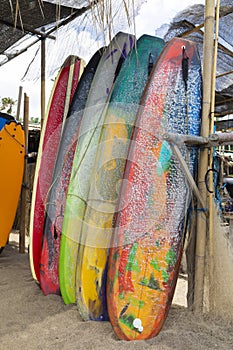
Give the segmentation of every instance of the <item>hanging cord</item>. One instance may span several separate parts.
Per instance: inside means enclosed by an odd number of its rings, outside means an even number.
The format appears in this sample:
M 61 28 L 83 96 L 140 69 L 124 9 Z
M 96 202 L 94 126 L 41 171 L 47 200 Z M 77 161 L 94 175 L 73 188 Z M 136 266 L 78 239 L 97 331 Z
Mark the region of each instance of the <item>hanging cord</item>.
M 152 53 L 149 53 L 148 62 L 148 77 L 149 77 L 153 68 L 153 60 Z
M 182 49 L 182 76 L 185 86 L 185 90 L 187 91 L 188 72 L 189 64 L 189 57 L 187 55 L 185 48 L 185 46 L 183 46 Z
M 186 51 L 185 46 L 182 46 L 182 76 L 185 88 L 186 96 L 186 134 L 190 133 L 189 132 L 188 127 L 188 76 L 189 62 L 189 58 L 187 55 Z
M 208 176 L 210 172 L 214 172 L 218 174 L 218 171 L 216 169 L 212 168 L 208 169 L 208 170 L 205 175 L 205 182 L 206 188 L 209 193 L 214 193 L 214 191 L 212 191 L 209 189 L 208 182 Z

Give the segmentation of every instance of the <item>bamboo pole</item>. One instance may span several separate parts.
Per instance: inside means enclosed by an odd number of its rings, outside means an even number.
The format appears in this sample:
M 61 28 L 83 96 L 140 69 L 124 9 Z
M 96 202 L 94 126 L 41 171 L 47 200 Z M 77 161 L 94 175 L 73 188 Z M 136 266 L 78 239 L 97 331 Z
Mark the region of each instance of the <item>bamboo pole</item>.
M 217 75 L 216 74 L 216 78 L 218 78 L 228 75 L 233 74 L 233 70 L 228 71 Z
M 217 133 L 210 135 L 209 140 L 216 145 L 220 145 L 233 144 L 233 132 L 228 132 L 230 133 L 225 132 L 227 133 Z
M 182 143 L 184 143 L 189 146 L 193 146 L 195 145 L 202 146 L 210 148 L 210 147 L 214 147 L 220 145 L 226 145 L 233 144 L 233 132 L 223 132 L 219 133 L 214 133 L 209 135 L 209 137 L 205 137 L 192 135 L 177 134 L 171 133 L 167 133 L 163 134 L 163 140 L 169 141 L 168 142 L 179 146 L 184 144 Z
M 209 133 L 209 121 L 211 98 L 211 84 L 213 57 L 213 49 L 214 19 L 215 0 L 205 0 L 205 22 L 203 60 L 203 94 L 202 117 L 202 124 L 201 135 L 204 137 L 208 137 Z M 194 311 L 197 315 L 203 312 L 204 290 L 205 262 L 207 220 L 201 210 L 197 210 L 197 230 L 196 241 L 195 264 L 195 275 L 194 279 L 195 283 L 194 288 Z M 207 208 L 207 191 L 204 180 L 208 167 L 208 148 L 204 148 L 200 151 L 200 155 L 198 167 L 198 187 Z M 198 207 L 200 204 L 198 201 Z
M 45 37 L 42 37 L 41 40 L 41 131 L 42 129 L 42 128 L 45 116 L 45 66 L 46 62 L 45 61 Z
M 214 280 L 214 254 L 213 250 L 214 230 L 213 224 L 214 216 L 214 199 L 213 172 L 210 172 L 209 181 L 209 188 L 211 192 L 209 195 L 209 254 L 209 304 L 210 310 L 214 310 L 214 290 L 213 286 Z M 214 133 L 214 120 L 215 98 L 216 75 L 217 59 L 218 45 L 219 23 L 220 0 L 217 0 L 216 5 L 216 9 L 215 34 L 214 57 L 212 77 L 212 85 L 211 89 L 212 91 L 211 96 L 210 119 L 209 133 L 212 134 Z M 214 151 L 212 146 L 210 149 L 210 155 L 209 168 L 213 168 L 213 161 Z
M 208 145 L 210 139 L 199 136 L 194 135 L 178 134 L 170 133 L 166 133 L 164 134 L 163 134 L 162 138 L 170 143 L 177 145 L 183 145 L 184 143 L 188 145 Z
M 20 112 L 21 103 L 22 97 L 22 88 L 23 90 L 22 86 L 19 86 L 19 91 L 18 95 L 17 108 L 16 116 L 16 120 L 19 120 Z
M 174 153 L 178 160 L 185 175 L 188 182 L 196 197 L 201 205 L 204 210 L 205 208 L 205 204 L 200 193 L 195 181 L 194 180 L 186 163 L 177 145 L 173 144 L 172 147 Z M 204 214 L 207 215 L 207 213 Z
M 25 245 L 26 227 L 27 205 L 27 189 L 28 179 L 27 164 L 27 160 L 25 156 L 24 172 L 23 179 L 23 184 L 21 194 L 21 199 L 20 220 L 20 231 L 19 252 L 21 253 L 25 253 Z M 24 118 L 23 125 L 24 123 L 25 143 L 25 147 L 26 153 L 27 155 L 28 145 L 28 130 L 29 108 L 29 100 L 28 96 L 24 93 Z

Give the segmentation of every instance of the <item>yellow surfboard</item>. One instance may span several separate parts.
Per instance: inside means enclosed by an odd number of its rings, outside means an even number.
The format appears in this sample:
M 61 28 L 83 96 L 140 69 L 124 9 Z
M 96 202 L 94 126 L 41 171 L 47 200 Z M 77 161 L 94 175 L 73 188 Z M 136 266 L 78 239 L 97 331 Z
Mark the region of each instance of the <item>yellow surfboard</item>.
M 14 121 L 13 121 L 1 128 L 0 137 L 0 162 L 1 166 L 0 179 L 0 251 L 3 249 L 7 242 L 12 228 L 16 212 L 19 198 L 21 190 L 24 167 L 25 145 L 25 139 L 22 125 Z

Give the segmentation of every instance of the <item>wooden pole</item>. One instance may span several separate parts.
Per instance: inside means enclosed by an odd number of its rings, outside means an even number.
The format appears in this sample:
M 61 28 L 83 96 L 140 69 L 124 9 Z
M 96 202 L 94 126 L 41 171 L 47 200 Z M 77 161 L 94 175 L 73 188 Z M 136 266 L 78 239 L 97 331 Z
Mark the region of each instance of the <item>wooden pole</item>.
M 164 140 L 168 141 L 168 142 L 179 146 L 184 144 L 184 143 L 188 145 L 203 145 L 207 146 L 209 142 L 209 140 L 208 138 L 204 138 L 200 136 L 190 135 L 182 134 L 166 133 L 162 135 L 163 139 Z
M 209 135 L 211 136 L 207 137 L 206 137 L 191 135 L 178 134 L 170 133 L 163 134 L 163 140 L 165 140 L 170 143 L 172 143 L 179 146 L 184 144 L 194 146 L 192 145 L 197 145 L 207 147 L 214 147 L 220 145 L 222 145 L 233 144 L 233 132 L 222 132 L 220 133 L 214 133 Z
M 42 128 L 45 116 L 45 63 L 46 65 L 45 58 L 45 38 L 44 36 L 41 40 L 41 130 Z
M 209 122 L 211 98 L 212 64 L 213 66 L 214 28 L 214 18 L 215 0 L 205 0 L 205 23 L 204 40 L 203 63 L 203 94 L 202 117 L 202 124 L 201 135 L 204 137 L 208 137 L 209 131 Z M 201 208 L 198 208 L 197 213 L 197 230 L 196 241 L 195 264 L 195 275 L 194 279 L 195 283 L 194 288 L 194 311 L 197 315 L 203 312 L 204 290 L 205 262 L 206 242 L 207 221 L 206 217 L 203 213 Z M 207 190 L 205 184 L 205 175 L 208 169 L 208 148 L 204 148 L 200 151 L 200 155 L 198 167 L 198 187 L 202 197 L 204 199 L 207 209 Z M 200 207 L 200 203 L 198 201 L 198 207 Z
M 209 195 L 209 254 L 209 304 L 210 310 L 214 310 L 214 287 L 213 289 L 214 281 L 214 261 L 213 242 L 214 238 L 213 235 L 214 229 L 213 225 L 214 217 L 214 195 L 213 172 L 210 172 L 209 181 L 209 188 L 211 192 Z M 210 118 L 209 134 L 214 134 L 214 120 L 215 98 L 216 74 L 217 61 L 218 41 L 219 24 L 219 20 L 220 0 L 217 0 L 216 7 L 216 15 L 215 34 L 214 57 L 212 77 L 211 97 Z M 214 152 L 213 148 L 210 148 L 210 155 L 209 168 L 213 168 L 213 160 Z
M 20 231 L 19 252 L 21 253 L 25 253 L 25 245 L 26 227 L 27 205 L 27 191 L 28 179 L 27 164 L 27 160 L 25 157 L 25 162 L 23 180 L 23 184 L 21 194 L 21 199 L 20 220 Z M 28 96 L 24 93 L 24 119 L 23 123 L 24 125 L 25 141 L 25 145 L 26 155 L 28 151 L 28 130 L 29 108 L 29 100 Z
M 21 103 L 22 97 L 22 88 L 23 90 L 22 86 L 19 86 L 19 91 L 18 95 L 17 108 L 16 116 L 16 120 L 19 120 L 20 112 Z
M 209 139 L 211 143 L 213 143 L 215 145 L 220 145 L 233 144 L 233 132 L 229 132 L 224 133 L 217 133 L 210 135 Z
M 190 171 L 177 145 L 173 144 L 172 147 L 173 151 L 177 158 L 185 175 L 188 182 L 196 197 L 197 199 L 198 197 L 199 202 L 204 210 L 205 210 L 205 204 L 198 189 Z M 207 215 L 206 211 L 205 214 L 206 215 Z
M 228 71 L 217 75 L 216 74 L 216 78 L 218 78 L 228 75 L 233 74 L 233 70 Z

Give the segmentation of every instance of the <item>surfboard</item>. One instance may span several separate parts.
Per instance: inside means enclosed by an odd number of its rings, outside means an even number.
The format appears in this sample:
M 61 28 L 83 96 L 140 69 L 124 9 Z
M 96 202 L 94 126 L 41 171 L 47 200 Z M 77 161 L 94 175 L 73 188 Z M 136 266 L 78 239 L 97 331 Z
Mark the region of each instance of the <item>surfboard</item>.
M 5 246 L 8 240 L 13 224 L 17 208 L 21 190 L 24 168 L 25 144 L 25 140 L 24 131 L 21 124 L 11 120 L 11 118 L 5 120 L 9 121 L 2 128 L 0 132 L 0 161 L 1 165 L 0 180 L 0 252 Z
M 115 78 L 119 71 L 122 63 L 134 44 L 134 37 L 126 33 L 119 32 L 112 40 L 103 54 L 97 68 L 94 78 L 92 82 L 80 128 L 79 136 L 75 153 L 68 191 L 64 216 L 60 249 L 59 272 L 61 293 L 64 301 L 67 304 L 76 302 L 75 285 L 75 279 L 77 258 L 80 240 L 80 231 L 83 213 L 85 206 L 86 197 L 91 176 L 92 176 L 92 168 L 95 157 L 95 146 L 98 142 L 100 131 L 100 126 L 102 122 L 102 117 L 110 96 Z M 91 149 L 91 155 L 87 159 L 86 154 Z M 80 175 L 81 174 L 81 181 L 79 184 Z
M 191 196 L 191 192 L 180 164 L 172 150 L 173 145 L 163 140 L 164 133 L 187 134 L 200 135 L 202 88 L 201 65 L 197 49 L 193 42 L 178 38 L 173 38 L 166 45 L 152 72 L 149 80 L 145 88 L 141 102 L 141 107 L 138 112 L 120 193 L 118 207 L 115 217 L 115 227 L 112 238 L 110 252 L 107 285 L 107 301 L 110 320 L 114 330 L 119 338 L 129 340 L 148 339 L 158 334 L 166 319 L 172 300 L 179 270 L 185 226 L 186 216 Z M 194 148 L 188 149 L 184 144 L 180 149 L 183 157 L 189 166 L 190 173 L 194 174 L 197 158 L 197 150 Z
M 60 243 L 63 219 L 67 193 L 73 161 L 74 153 L 76 148 L 80 124 L 87 98 L 94 75 L 103 51 L 103 49 L 99 49 L 93 56 L 85 68 L 77 87 L 66 119 L 64 129 L 61 138 L 55 167 L 46 205 L 46 209 L 43 240 L 40 263 L 40 285 L 44 295 L 51 294 L 60 294 L 59 274 L 58 269 L 60 250 Z
M 44 224 L 45 206 L 49 189 L 51 184 L 52 177 L 62 131 L 69 106 L 77 86 L 79 78 L 82 72 L 81 62 L 78 57 L 71 55 L 65 61 L 60 69 L 55 81 L 52 89 L 44 122 L 41 133 L 40 141 L 35 172 L 32 196 L 31 204 L 30 223 L 29 233 L 30 237 L 29 253 L 31 272 L 34 279 L 39 282 L 40 274 L 40 260 L 43 232 Z
M 162 50 L 165 42 L 161 39 L 147 35 L 143 35 L 137 42 L 123 64 L 115 83 L 106 114 L 105 114 L 91 179 L 90 188 L 87 199 L 87 204 L 85 209 L 82 227 L 82 238 L 79 250 L 76 274 L 76 282 L 77 304 L 83 319 L 104 320 L 108 319 L 106 303 L 106 279 L 108 252 L 112 230 L 112 222 L 114 213 L 116 208 L 118 187 L 122 179 L 130 138 L 141 96 L 152 67 Z

